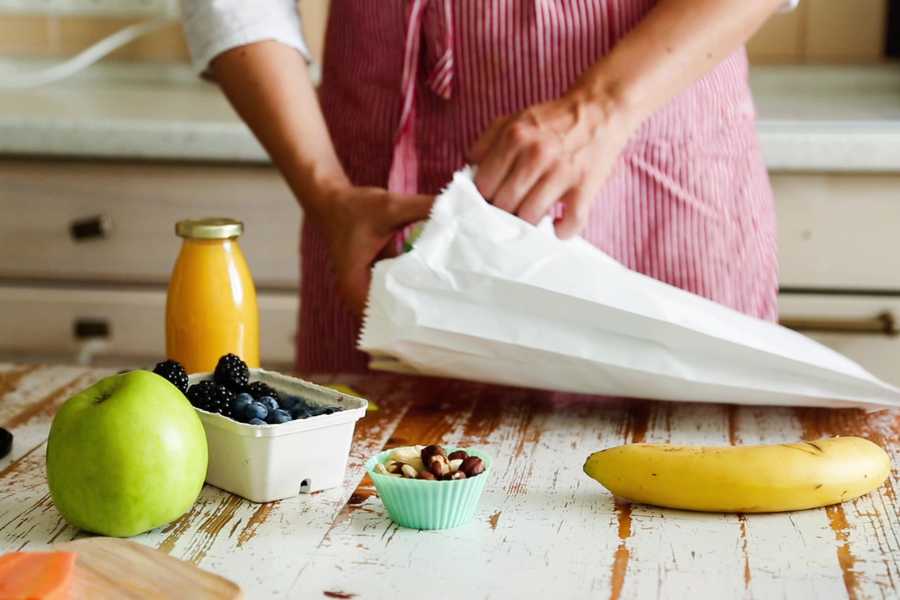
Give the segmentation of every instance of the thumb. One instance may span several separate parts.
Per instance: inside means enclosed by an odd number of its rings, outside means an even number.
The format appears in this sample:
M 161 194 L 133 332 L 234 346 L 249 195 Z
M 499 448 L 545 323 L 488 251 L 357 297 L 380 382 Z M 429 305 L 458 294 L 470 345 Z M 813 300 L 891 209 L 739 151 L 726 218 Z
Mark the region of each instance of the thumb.
M 387 216 L 390 220 L 391 229 L 395 229 L 409 224 L 428 219 L 435 197 L 431 195 L 418 194 L 420 195 L 396 196 L 390 204 Z

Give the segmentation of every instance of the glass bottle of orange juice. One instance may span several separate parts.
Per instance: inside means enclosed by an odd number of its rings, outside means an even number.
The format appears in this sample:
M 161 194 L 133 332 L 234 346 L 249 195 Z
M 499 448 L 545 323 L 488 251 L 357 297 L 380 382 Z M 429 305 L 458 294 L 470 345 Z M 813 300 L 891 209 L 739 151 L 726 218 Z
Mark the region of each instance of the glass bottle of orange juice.
M 259 319 L 255 288 L 246 260 L 236 239 L 243 233 L 243 223 L 231 219 L 212 218 L 206 219 L 178 221 L 175 228 L 176 234 L 184 240 L 170 279 L 166 307 L 166 345 L 167 357 L 179 361 L 189 373 L 212 371 L 221 356 L 230 352 L 240 356 L 251 368 L 259 366 Z

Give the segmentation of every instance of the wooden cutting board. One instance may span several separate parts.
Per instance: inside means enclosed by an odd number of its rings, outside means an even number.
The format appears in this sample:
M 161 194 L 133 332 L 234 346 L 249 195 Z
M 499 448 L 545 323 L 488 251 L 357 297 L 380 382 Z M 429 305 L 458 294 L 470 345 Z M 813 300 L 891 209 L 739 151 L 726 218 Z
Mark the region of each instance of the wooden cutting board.
M 130 541 L 112 538 L 97 537 L 82 539 L 52 546 L 54 550 L 77 552 L 72 600 L 108 600 L 189 598 L 193 600 L 236 600 L 244 598 L 240 588 L 234 583 L 222 577 L 203 570 L 188 562 L 174 558 L 158 550 Z

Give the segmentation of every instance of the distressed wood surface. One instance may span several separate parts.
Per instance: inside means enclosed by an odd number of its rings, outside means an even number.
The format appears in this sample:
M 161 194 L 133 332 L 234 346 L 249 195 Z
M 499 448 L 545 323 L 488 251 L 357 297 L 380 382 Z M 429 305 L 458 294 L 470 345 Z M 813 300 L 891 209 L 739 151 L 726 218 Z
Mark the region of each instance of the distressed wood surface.
M 591 451 L 629 441 L 737 444 L 777 442 L 831 435 L 863 435 L 886 447 L 896 465 L 900 457 L 900 411 L 862 412 L 588 400 L 536 392 L 448 383 L 432 384 L 383 376 L 313 378 L 353 385 L 381 407 L 359 422 L 343 487 L 267 504 L 254 504 L 207 485 L 192 510 L 178 521 L 133 539 L 236 581 L 250 598 L 611 598 L 897 598 L 900 593 L 900 518 L 896 496 L 897 469 L 881 489 L 858 500 L 823 509 L 772 515 L 719 515 L 660 509 L 617 501 L 580 471 L 583 460 Z M 110 371 L 70 367 L 0 365 L 0 423 L 16 435 L 13 454 L 0 462 L 0 550 L 35 549 L 86 535 L 66 525 L 50 501 L 44 471 L 46 439 L 53 413 L 67 397 Z M 399 528 L 390 522 L 361 465 L 383 447 L 432 441 L 482 448 L 494 457 L 494 470 L 473 523 L 453 530 L 429 533 Z

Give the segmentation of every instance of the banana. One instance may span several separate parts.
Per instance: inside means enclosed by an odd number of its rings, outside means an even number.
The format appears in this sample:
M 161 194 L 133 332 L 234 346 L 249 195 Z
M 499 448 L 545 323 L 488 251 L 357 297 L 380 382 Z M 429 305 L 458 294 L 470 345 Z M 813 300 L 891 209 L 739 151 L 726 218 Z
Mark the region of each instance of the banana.
M 789 444 L 721 447 L 682 446 L 663 444 L 628 444 L 592 453 L 584 464 L 584 471 L 615 495 L 636 502 L 666 507 L 702 511 L 752 513 L 777 512 L 820 507 L 853 499 L 880 487 L 891 471 L 891 461 L 886 452 L 876 444 L 858 437 L 839 437 Z

